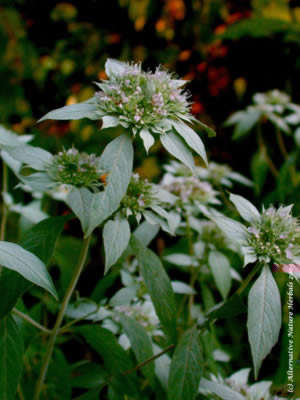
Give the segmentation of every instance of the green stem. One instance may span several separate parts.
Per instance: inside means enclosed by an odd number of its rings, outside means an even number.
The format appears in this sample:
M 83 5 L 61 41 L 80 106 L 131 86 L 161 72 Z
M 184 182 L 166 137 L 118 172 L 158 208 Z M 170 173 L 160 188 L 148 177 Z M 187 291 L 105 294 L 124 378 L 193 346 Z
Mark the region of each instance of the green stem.
M 59 312 L 54 326 L 50 334 L 47 348 L 45 358 L 42 365 L 39 378 L 38 379 L 34 396 L 33 400 L 39 400 L 41 392 L 42 391 L 49 364 L 51 360 L 54 349 L 55 344 L 62 322 L 64 318 L 65 312 L 75 288 L 79 278 L 83 270 L 86 260 L 91 236 L 87 237 L 89 238 L 84 239 L 78 263 L 64 297 L 61 308 Z
M 238 290 L 237 289 L 236 294 L 241 295 L 241 293 L 245 290 L 249 283 L 252 279 L 256 273 L 261 267 L 261 263 L 257 263 L 256 265 L 249 274 L 246 278 L 242 283 L 242 284 Z
M 283 139 L 282 134 L 279 128 L 276 128 L 276 137 L 279 148 L 282 155 L 284 159 L 287 159 L 289 155 L 288 154 L 285 144 Z
M 194 248 L 193 244 L 192 233 L 189 220 L 189 216 L 190 215 L 186 214 L 186 232 L 188 241 L 189 251 L 189 255 L 194 258 Z M 193 289 L 197 278 L 197 276 L 194 265 L 190 265 L 190 285 Z M 190 326 L 192 323 L 192 310 L 194 302 L 194 296 L 193 294 L 189 296 L 189 301 L 188 305 L 189 313 L 188 322 Z
M 284 141 L 281 131 L 277 128 L 276 131 L 276 136 L 278 145 L 281 153 L 285 160 L 287 160 L 289 156 Z M 296 187 L 298 183 L 297 175 L 295 167 L 295 165 L 290 165 L 289 167 L 290 171 L 291 179 L 292 182 L 294 187 Z
M 173 344 L 172 344 L 168 346 L 168 347 L 157 354 L 146 360 L 142 362 L 133 368 L 130 369 L 123 372 L 122 375 L 126 376 L 132 373 L 137 371 L 143 367 L 156 359 L 160 357 L 164 354 L 168 352 L 176 346 Z
M 260 151 L 264 154 L 265 160 L 268 165 L 271 172 L 274 177 L 277 178 L 279 174 L 279 172 L 276 167 L 272 160 L 269 156 L 267 150 L 267 148 L 265 144 L 261 130 L 261 127 L 259 123 L 258 128 L 258 142 Z
M 99 307 L 98 306 L 97 310 L 91 312 L 86 314 L 80 318 L 73 320 L 62 327 L 61 327 L 59 331 L 59 335 L 60 335 L 68 331 L 70 327 L 83 320 L 93 315 L 99 311 Z
M 0 228 L 0 240 L 3 241 L 5 240 L 6 230 L 7 221 L 8 209 L 4 199 L 4 194 L 7 193 L 8 183 L 8 172 L 6 164 L 5 164 L 3 160 L 2 165 L 2 202 L 3 200 L 2 207 L 2 216 Z M 2 266 L 0 266 L 0 275 L 1 277 L 2 270 Z
M 43 332 L 47 334 L 51 334 L 51 330 L 48 329 L 34 320 L 32 318 L 20 311 L 15 308 L 12 311 L 14 314 L 23 319 L 30 324 Z

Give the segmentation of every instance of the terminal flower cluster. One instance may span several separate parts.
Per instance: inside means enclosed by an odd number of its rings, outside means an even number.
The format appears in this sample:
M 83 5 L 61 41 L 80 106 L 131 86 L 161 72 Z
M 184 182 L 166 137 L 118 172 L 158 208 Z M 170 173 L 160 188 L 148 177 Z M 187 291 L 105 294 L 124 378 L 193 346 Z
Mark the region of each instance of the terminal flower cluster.
M 182 89 L 186 82 L 181 80 L 174 79 L 174 76 L 158 67 L 154 73 L 142 71 L 141 64 L 134 64 L 111 61 L 112 68 L 106 68 L 110 78 L 97 84 L 101 90 L 96 93 L 97 105 L 97 112 L 101 117 L 110 116 L 117 118 L 119 123 L 126 128 L 131 128 L 134 134 L 143 129 L 153 130 L 161 134 L 167 126 L 159 124 L 169 119 L 179 119 L 190 115 L 190 104 L 188 98 L 188 93 Z

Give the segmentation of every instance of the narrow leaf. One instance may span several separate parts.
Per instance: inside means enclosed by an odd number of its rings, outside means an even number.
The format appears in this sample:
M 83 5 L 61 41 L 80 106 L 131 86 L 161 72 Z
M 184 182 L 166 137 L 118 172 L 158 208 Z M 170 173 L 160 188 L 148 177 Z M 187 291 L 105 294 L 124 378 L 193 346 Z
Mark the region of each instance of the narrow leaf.
M 15 400 L 17 388 L 21 377 L 22 367 L 22 360 L 24 348 L 21 332 L 11 315 L 9 315 L 0 320 L 0 367 L 1 371 L 0 376 L 0 391 L 2 400 Z
M 134 367 L 134 365 L 130 358 L 124 349 L 118 344 L 116 339 L 112 332 L 97 325 L 85 325 L 76 328 L 76 332 L 80 333 L 86 340 L 91 347 L 101 356 L 104 361 L 104 364 L 106 368 L 113 377 L 111 383 L 114 389 L 130 395 L 136 395 L 136 374 L 132 373 L 125 377 L 124 372 Z
M 173 340 L 176 338 L 176 306 L 173 292 L 170 280 L 159 258 L 151 250 L 144 247 L 132 236 L 130 242 L 137 258 L 142 275 L 146 286 L 149 293 L 157 314 L 167 335 Z
M 215 222 L 220 229 L 231 239 L 237 242 L 242 245 L 247 243 L 247 239 L 248 233 L 245 227 L 240 223 L 232 219 L 222 215 L 218 215 L 211 217 Z
M 247 322 L 248 334 L 253 361 L 255 378 L 257 378 L 260 367 L 263 361 L 277 342 L 281 326 L 281 303 L 279 290 L 271 272 L 269 266 L 264 266 L 261 274 L 254 284 L 249 293 L 248 302 L 248 320 Z
M 134 319 L 129 317 L 124 314 L 119 314 L 120 321 L 126 334 L 131 342 L 131 345 L 137 361 L 139 363 L 151 358 L 153 355 L 152 344 L 150 339 L 143 326 L 141 325 Z M 146 377 L 148 377 L 151 382 L 154 378 L 154 363 L 152 362 L 143 367 L 142 371 Z
M 102 125 L 101 129 L 105 129 L 115 127 L 119 125 L 119 119 L 115 117 L 111 116 L 104 116 L 102 119 Z
M 22 275 L 26 279 L 35 284 L 45 289 L 51 293 L 57 299 L 56 291 L 51 278 L 45 266 L 40 259 L 33 254 L 16 244 L 8 242 L 2 241 L 0 243 L 0 265 L 15 271 Z
M 228 258 L 221 253 L 216 251 L 210 251 L 209 256 L 209 265 L 211 268 L 216 285 L 222 295 L 223 299 L 227 298 L 231 285 L 230 262 L 229 264 Z
M 87 231 L 89 228 L 91 213 L 90 215 L 92 201 L 93 197 L 97 195 L 92 193 L 89 190 L 83 187 L 81 188 L 76 188 L 74 186 L 67 196 L 66 202 L 71 209 L 74 213 L 80 220 L 83 232 Z
M 230 199 L 237 209 L 242 218 L 248 222 L 251 222 L 256 221 L 260 219 L 260 214 L 256 207 L 250 202 L 246 199 L 241 196 L 230 193 Z
M 246 398 L 240 394 L 224 384 L 217 382 L 208 380 L 204 378 L 202 380 L 201 378 L 200 388 L 200 392 L 202 388 L 203 389 L 211 393 L 215 394 L 223 400 L 243 400 Z
M 194 400 L 197 394 L 202 373 L 203 365 L 204 364 L 197 329 L 193 328 L 186 331 L 180 340 L 176 348 L 171 363 L 168 384 L 168 400 L 180 400 L 185 399 Z
M 111 75 L 121 75 L 125 70 L 126 64 L 123 62 L 113 59 L 108 58 L 105 64 L 105 71 L 108 77 L 111 77 Z
M 153 137 L 149 131 L 145 129 L 142 129 L 140 133 L 140 136 L 143 141 L 145 149 L 146 149 L 147 153 L 148 153 L 150 148 L 154 143 L 154 139 Z
M 63 229 L 65 223 L 72 216 L 65 216 L 61 217 L 50 217 L 33 226 L 33 228 L 26 232 L 20 244 L 22 248 L 34 254 L 47 265 L 51 259 L 57 239 Z M 3 299 L 0 303 L 0 318 L 10 311 L 16 304 L 20 296 L 33 285 L 16 271 L 5 268 L 3 268 L 0 278 L 0 292 Z
M 62 107 L 49 112 L 36 122 L 40 122 L 48 119 L 59 120 L 76 120 L 84 118 L 95 119 L 101 119 L 96 115 L 97 105 L 94 96 L 86 101 Z
M 121 256 L 127 247 L 129 242 L 130 236 L 130 228 L 129 224 L 127 220 L 123 218 L 124 219 L 109 220 L 105 225 L 103 231 L 103 237 L 105 253 L 105 274 L 107 273 L 111 266 L 115 264 Z
M 191 152 L 177 134 L 176 134 L 172 132 L 167 132 L 169 133 L 161 134 L 160 137 L 161 142 L 167 151 L 172 155 L 178 159 L 192 170 L 194 169 L 194 160 Z
M 7 153 L 12 157 L 22 163 L 28 165 L 32 168 L 39 171 L 47 171 L 48 165 L 52 160 L 53 156 L 47 151 L 41 148 L 28 145 L 24 145 L 22 146 L 14 147 L 10 147 L 6 148 Z
M 199 154 L 200 156 L 204 161 L 207 166 L 208 163 L 205 148 L 203 143 L 201 139 L 197 133 L 187 125 L 186 124 L 182 122 L 178 122 L 174 121 L 173 126 L 180 136 L 181 135 L 186 142 L 189 146 L 189 147 Z
M 47 265 L 51 258 L 55 247 L 56 241 L 58 237 L 62 231 L 66 222 L 73 216 L 68 215 L 67 216 L 51 217 L 45 219 L 34 226 L 33 228 L 26 232 L 20 244 L 24 248 L 34 254 Z

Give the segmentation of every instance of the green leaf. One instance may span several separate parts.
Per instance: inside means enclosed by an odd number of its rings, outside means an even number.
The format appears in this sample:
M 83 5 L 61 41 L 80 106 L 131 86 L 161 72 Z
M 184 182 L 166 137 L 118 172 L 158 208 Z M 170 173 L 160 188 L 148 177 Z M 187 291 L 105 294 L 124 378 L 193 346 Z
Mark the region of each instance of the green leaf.
M 119 314 L 120 321 L 122 325 L 125 332 L 129 339 L 134 353 L 137 361 L 139 363 L 151 358 L 153 355 L 152 344 L 150 339 L 144 328 L 135 320 L 129 317 L 124 314 Z M 152 382 L 154 378 L 154 364 L 153 362 L 144 366 L 141 370 L 146 377 Z
M 90 219 L 88 227 L 85 231 L 85 235 L 87 236 L 99 225 L 114 212 L 117 210 L 121 200 L 125 194 L 130 180 L 133 163 L 133 147 L 130 138 L 127 134 L 123 134 L 115 139 L 107 145 L 100 159 L 100 168 L 108 173 L 107 182 L 104 191 L 93 196 L 90 207 Z
M 210 311 L 207 312 L 207 316 L 210 320 L 215 319 L 225 319 L 234 317 L 241 314 L 245 313 L 247 310 L 244 304 L 240 295 L 236 294 L 232 296 L 227 300 L 217 304 L 208 310 Z
M 130 358 L 126 352 L 118 343 L 112 332 L 97 325 L 85 325 L 76 328 L 76 332 L 80 333 L 86 340 L 91 347 L 101 356 L 104 361 L 105 367 L 114 378 L 115 379 L 111 379 L 111 383 L 115 390 L 123 392 L 123 394 L 136 395 L 136 374 L 132 373 L 126 377 L 123 373 L 128 370 L 134 367 L 134 366 Z
M 250 110 L 245 111 L 243 116 L 239 121 L 234 129 L 233 140 L 236 140 L 248 134 L 256 124 L 259 120 L 261 116 L 261 110 L 252 109 Z
M 21 137 L 7 129 L 2 126 L 0 126 L 0 146 L 1 148 L 6 147 L 24 146 L 24 142 L 21 139 Z
M 0 371 L 1 369 L 0 378 L 0 386 L 1 400 L 15 400 L 16 396 L 17 387 L 19 383 L 21 376 L 23 360 L 22 360 L 24 348 L 20 329 L 15 322 L 12 316 L 9 315 L 0 320 Z
M 246 199 L 241 196 L 230 193 L 230 199 L 237 209 L 242 218 L 248 222 L 254 222 L 260 220 L 260 214 L 256 207 L 250 202 Z
M 90 220 L 91 214 L 90 216 L 91 207 L 93 196 L 97 196 L 84 187 L 80 188 L 73 187 L 71 191 L 67 194 L 66 203 L 78 218 L 81 224 L 83 232 L 86 232 L 89 228 Z
M 173 126 L 180 136 L 182 136 L 190 148 L 197 152 L 204 161 L 207 166 L 208 164 L 207 157 L 204 145 L 202 141 L 196 132 L 183 122 L 178 122 L 174 121 Z
M 174 293 L 179 294 L 181 294 L 194 295 L 198 293 L 190 286 L 183 282 L 179 281 L 173 281 L 171 282 Z
M 71 216 L 65 216 L 61 217 L 50 217 L 33 226 L 33 228 L 26 232 L 20 244 L 21 247 L 34 254 L 47 265 L 51 258 L 55 247 L 56 241 L 62 230 L 66 221 L 70 219 Z M 17 272 L 6 268 L 4 268 L 0 276 L 0 292 L 3 299 L 0 303 L 0 318 L 11 310 L 15 305 L 19 297 L 22 296 L 24 292 L 30 288 L 32 284 Z
M 15 271 L 22 275 L 26 279 L 35 284 L 45 289 L 49 292 L 57 299 L 56 291 L 51 278 L 45 266 L 41 260 L 33 254 L 16 244 L 4 241 L 0 241 L 0 265 Z
M 268 266 L 265 265 L 262 270 L 261 274 L 252 287 L 249 293 L 248 302 L 248 320 L 247 322 L 248 334 L 253 361 L 255 378 L 257 378 L 260 367 L 263 361 L 277 342 L 281 326 L 281 303 L 279 290 L 271 272 Z
M 202 378 L 200 384 L 200 390 L 203 389 L 208 392 L 216 394 L 219 397 L 223 400 L 243 400 L 246 398 L 240 394 L 229 387 L 221 383 L 213 381 L 210 381 L 204 378 Z
M 130 243 L 138 261 L 142 276 L 152 301 L 157 314 L 167 335 L 174 341 L 176 337 L 176 306 L 173 292 L 170 280 L 158 256 L 149 249 L 143 247 L 132 235 Z
M 103 231 L 103 237 L 105 252 L 105 270 L 104 274 L 106 274 L 112 265 L 116 263 L 126 249 L 128 245 L 130 237 L 130 227 L 128 222 L 125 218 L 121 218 L 123 219 L 109 220 L 105 225 Z
M 123 62 L 113 59 L 108 58 L 105 64 L 105 71 L 108 77 L 111 77 L 111 75 L 121 75 L 125 70 L 126 64 Z
M 186 399 L 193 400 L 197 394 L 202 373 L 203 365 L 204 364 L 203 359 L 202 352 L 199 341 L 198 332 L 196 328 L 193 328 L 186 331 L 180 340 L 173 355 L 170 368 L 168 384 L 168 400 L 179 400 Z
M 18 273 L 12 270 L 5 268 L 3 268 L 0 275 L 0 291 L 1 295 L 0 310 L 0 319 L 10 311 L 14 307 L 18 300 L 20 296 L 22 296 L 24 292 L 28 290 L 32 285 L 29 281 L 25 279 Z
M 73 387 L 89 389 L 95 389 L 104 384 L 107 376 L 107 373 L 102 366 L 99 365 L 94 362 L 86 362 L 74 367 L 72 370 L 72 385 Z M 98 396 L 97 399 L 98 400 Z
M 117 117 L 109 116 L 104 116 L 102 119 L 102 124 L 101 129 L 105 129 L 115 127 L 119 125 L 119 119 Z
M 28 145 L 24 145 L 16 147 L 6 148 L 7 153 L 12 157 L 17 160 L 24 164 L 28 165 L 32 168 L 39 171 L 46 171 L 53 158 L 52 154 L 45 150 L 41 148 Z
M 221 253 L 217 251 L 210 251 L 209 256 L 209 265 L 211 268 L 216 285 L 221 294 L 224 300 L 226 298 L 229 292 L 231 287 L 231 283 L 230 264 L 227 257 Z
M 142 129 L 140 132 L 140 136 L 143 141 L 144 146 L 148 154 L 150 148 L 154 143 L 155 142 L 153 137 L 149 131 L 145 129 Z
M 178 159 L 192 170 L 194 169 L 194 160 L 191 152 L 177 134 L 176 134 L 172 132 L 166 132 L 168 133 L 161 134 L 160 137 L 161 142 L 165 149 L 172 155 Z
M 144 221 L 137 227 L 133 234 L 141 243 L 143 246 L 147 247 L 155 237 L 159 231 L 160 227 L 157 225 L 150 224 L 146 221 Z
M 237 242 L 242 245 L 247 243 L 247 239 L 248 233 L 244 225 L 232 219 L 225 216 L 220 215 L 216 215 L 216 216 L 211 217 L 215 222 L 220 229 L 231 239 Z
M 50 190 L 52 186 L 53 182 L 53 181 L 47 173 L 41 172 L 37 172 L 39 173 L 35 173 L 28 176 L 18 175 L 19 179 L 26 185 L 27 185 L 35 192 L 46 192 Z
M 266 161 L 265 152 L 263 151 L 257 151 L 252 158 L 251 163 L 251 172 L 255 186 L 255 191 L 257 195 L 260 193 L 264 185 L 268 172 L 269 168 L 267 163 Z
M 200 127 L 200 128 L 205 130 L 209 138 L 210 137 L 214 137 L 216 136 L 216 132 L 211 128 L 202 122 L 196 119 L 194 119 L 192 120 L 196 127 L 196 128 Z
M 49 112 L 36 122 L 40 122 L 48 119 L 59 120 L 76 120 L 84 118 L 87 118 L 95 120 L 100 119 L 96 114 L 97 106 L 95 96 L 86 101 L 62 107 Z
M 66 222 L 72 218 L 71 214 L 66 216 L 52 217 L 43 220 L 37 224 L 30 230 L 26 232 L 20 244 L 24 248 L 34 254 L 47 265 L 49 262 L 52 256 L 58 236 L 60 235 L 63 229 Z

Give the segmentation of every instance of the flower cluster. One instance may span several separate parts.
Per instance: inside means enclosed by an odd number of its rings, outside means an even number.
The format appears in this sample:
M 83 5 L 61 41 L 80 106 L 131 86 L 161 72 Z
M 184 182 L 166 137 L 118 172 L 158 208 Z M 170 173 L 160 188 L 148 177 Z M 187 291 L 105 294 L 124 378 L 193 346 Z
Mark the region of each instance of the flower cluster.
M 145 296 L 145 299 L 136 301 L 136 302 L 130 305 L 115 306 L 114 311 L 124 314 L 134 319 L 138 322 L 145 328 L 147 332 L 152 333 L 158 332 L 157 330 L 160 324 L 160 322 L 155 311 L 153 304 L 151 301 L 149 296 Z
M 187 82 L 177 80 L 170 74 L 158 67 L 154 73 L 142 71 L 141 64 L 118 63 L 118 69 L 112 69 L 109 75 L 109 79 L 98 84 L 101 91 L 96 93 L 97 105 L 97 111 L 100 116 L 112 116 L 118 118 L 120 124 L 126 128 L 131 128 L 134 134 L 143 129 L 153 130 L 159 132 L 163 132 L 164 126 L 159 125 L 163 120 L 168 118 L 177 119 L 189 115 L 190 107 L 187 91 L 183 91 L 182 86 Z
M 173 233 L 169 223 L 170 221 L 170 215 L 166 212 L 164 208 L 169 200 L 160 189 L 146 179 L 141 178 L 139 174 L 133 173 L 126 194 L 121 201 L 120 206 L 120 212 L 127 217 L 133 215 L 139 224 L 143 216 L 149 224 L 156 224 L 160 225 L 162 229 L 170 233 Z
M 286 108 L 290 106 L 291 104 L 291 100 L 290 96 L 285 93 L 278 90 L 279 89 L 275 89 L 269 91 L 265 93 L 256 93 L 253 97 L 253 101 L 255 104 L 263 106 L 269 109 L 270 111 L 279 113 L 280 114 L 284 112 Z
M 218 193 L 214 190 L 212 185 L 208 182 L 199 178 L 199 167 L 195 167 L 194 175 L 184 164 L 174 161 L 165 166 L 167 173 L 163 177 L 161 183 L 161 187 L 178 197 L 180 203 L 184 205 L 197 203 L 204 204 L 219 204 L 219 200 L 217 198 Z
M 290 135 L 291 130 L 291 125 L 300 125 L 300 107 L 292 102 L 290 96 L 276 89 L 263 93 L 256 93 L 253 97 L 253 104 L 247 107 L 245 110 L 236 112 L 232 114 L 225 124 L 228 125 L 235 125 L 234 138 L 237 138 L 250 132 L 251 129 L 260 121 L 265 121 L 267 120 L 271 123 L 278 129 Z
M 283 400 L 283 398 L 271 394 L 270 390 L 272 383 L 271 381 L 263 381 L 250 385 L 248 380 L 250 369 L 246 368 L 239 371 L 233 374 L 228 378 L 224 379 L 221 375 L 216 376 L 211 373 L 210 380 L 203 378 L 200 383 L 200 387 L 199 392 L 211 399 L 223 399 L 222 394 L 227 392 L 227 398 L 236 398 L 235 397 L 247 400 Z
M 53 157 L 49 166 L 47 173 L 53 180 L 59 184 L 70 185 L 79 188 L 84 187 L 93 191 L 98 190 L 103 184 L 100 177 L 105 176 L 103 171 L 99 168 L 99 161 L 100 159 L 93 154 L 81 153 L 76 148 L 72 148 L 68 150 L 64 150 L 57 155 Z
M 243 225 L 219 213 L 209 215 L 223 231 L 231 238 L 240 244 L 245 258 L 245 264 L 256 261 L 257 260 L 266 264 L 274 264 L 278 265 L 285 264 L 299 264 L 300 258 L 300 225 L 298 219 L 293 217 L 291 213 L 292 205 L 286 206 L 280 206 L 277 210 L 272 206 L 266 209 L 264 207 L 261 214 L 254 205 L 244 198 L 237 195 L 231 194 L 230 199 L 236 207 L 240 215 L 247 223 L 246 227 Z
M 194 170 L 194 175 L 203 180 L 207 181 L 216 187 L 222 185 L 228 187 L 232 187 L 232 183 L 235 182 L 240 183 L 247 186 L 252 186 L 252 182 L 241 174 L 234 171 L 227 165 L 214 162 L 209 162 L 207 167 L 196 166 Z M 176 161 L 172 161 L 164 167 L 167 172 L 175 176 L 192 176 L 192 171 L 183 164 Z
M 273 207 L 268 208 L 261 213 L 261 218 L 253 223 L 248 228 L 248 245 L 259 260 L 269 263 L 269 262 L 273 262 L 277 264 L 288 264 L 293 262 L 296 258 L 300 256 L 300 226 L 296 218 L 293 218 L 291 214 L 291 207 L 284 207 L 280 206 L 277 210 Z
M 192 202 L 198 202 L 202 204 L 220 204 L 216 197 L 217 193 L 213 188 L 211 184 L 204 181 L 200 181 L 195 175 L 190 177 L 173 177 L 169 179 L 164 179 L 162 183 L 164 188 L 180 198 L 183 203 Z

